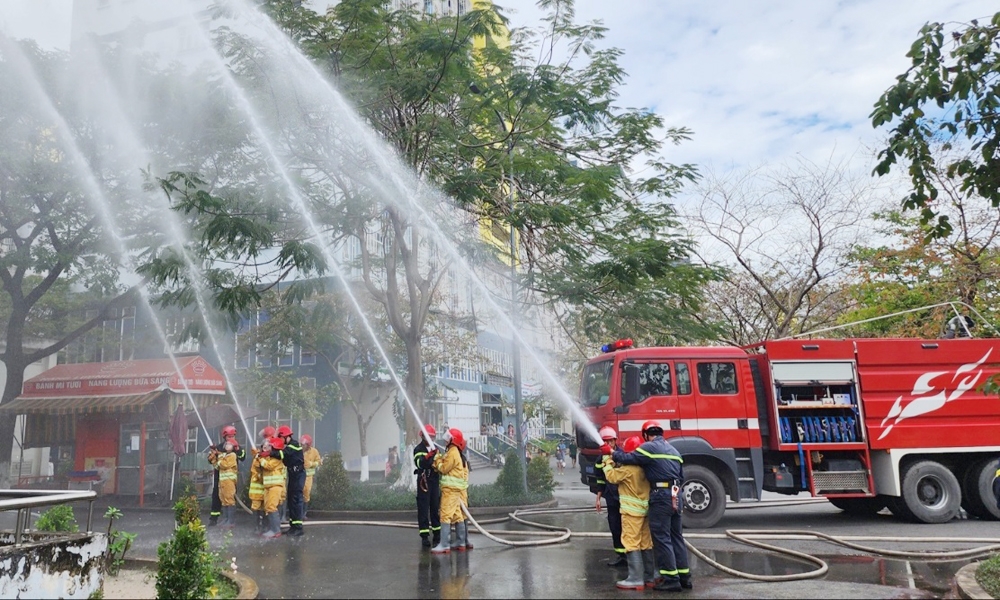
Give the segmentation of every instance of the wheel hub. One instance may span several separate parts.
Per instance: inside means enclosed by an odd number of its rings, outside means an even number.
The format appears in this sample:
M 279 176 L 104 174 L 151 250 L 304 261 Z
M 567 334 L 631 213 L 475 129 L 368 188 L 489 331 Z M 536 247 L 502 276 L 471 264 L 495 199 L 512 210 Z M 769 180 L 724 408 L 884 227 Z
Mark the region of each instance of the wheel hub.
M 708 488 L 700 482 L 694 481 L 686 484 L 683 491 L 684 504 L 686 509 L 693 512 L 705 511 L 711 503 L 711 494 Z
M 929 477 L 924 477 L 917 483 L 917 497 L 921 504 L 929 508 L 936 508 L 947 502 L 948 496 L 946 489 L 937 478 Z

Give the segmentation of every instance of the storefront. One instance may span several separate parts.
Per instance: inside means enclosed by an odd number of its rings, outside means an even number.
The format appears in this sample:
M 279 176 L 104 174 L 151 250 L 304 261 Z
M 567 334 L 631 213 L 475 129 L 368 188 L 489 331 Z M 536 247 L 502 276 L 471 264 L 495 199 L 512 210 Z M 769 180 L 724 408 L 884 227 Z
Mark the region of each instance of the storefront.
M 150 495 L 167 497 L 175 458 L 169 436 L 171 420 L 179 405 L 190 412 L 195 404 L 202 415 L 216 405 L 229 403 L 223 376 L 200 356 L 184 356 L 175 360 L 159 359 L 59 365 L 24 382 L 21 396 L 0 409 L 0 417 L 22 414 L 26 417 L 24 447 L 69 446 L 73 448 L 73 474 L 92 480 L 91 486 L 100 493 L 137 497 L 140 504 Z

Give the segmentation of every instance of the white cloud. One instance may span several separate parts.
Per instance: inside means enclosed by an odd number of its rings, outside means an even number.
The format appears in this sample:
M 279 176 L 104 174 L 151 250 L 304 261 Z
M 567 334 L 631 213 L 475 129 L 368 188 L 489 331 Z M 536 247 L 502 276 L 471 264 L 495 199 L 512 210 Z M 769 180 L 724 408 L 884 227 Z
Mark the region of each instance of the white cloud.
M 910 65 L 905 55 L 923 23 L 930 21 L 965 22 L 976 17 L 984 21 L 997 10 L 995 4 L 980 0 L 914 0 L 904 4 L 891 0 L 824 2 L 755 2 L 737 1 L 693 2 L 677 0 L 577 0 L 576 17 L 583 22 L 600 18 L 609 29 L 603 44 L 625 50 L 622 64 L 629 76 L 620 101 L 623 106 L 653 107 L 673 126 L 687 126 L 696 133 L 693 140 L 668 151 L 671 160 L 725 169 L 782 160 L 799 154 L 820 162 L 833 155 L 858 155 L 859 144 L 875 145 L 884 134 L 872 128 L 868 116 L 877 97 Z M 534 25 L 540 13 L 532 0 L 497 0 L 498 4 L 516 10 L 510 15 L 514 26 Z

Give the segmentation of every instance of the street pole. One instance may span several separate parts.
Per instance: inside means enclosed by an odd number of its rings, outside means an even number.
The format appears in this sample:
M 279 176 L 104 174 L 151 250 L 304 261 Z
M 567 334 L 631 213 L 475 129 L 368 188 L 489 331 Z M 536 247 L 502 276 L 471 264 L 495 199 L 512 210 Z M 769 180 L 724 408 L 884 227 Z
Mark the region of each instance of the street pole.
M 515 199 L 514 193 L 513 158 L 513 137 L 508 145 L 509 169 L 508 177 L 509 181 L 509 207 L 511 216 L 510 229 L 510 269 L 511 291 L 511 307 L 510 311 L 512 352 L 513 380 L 513 386 L 518 454 L 522 469 L 522 489 L 526 496 L 528 491 L 526 471 L 527 467 L 525 433 L 523 429 L 523 413 L 521 383 L 521 368 L 520 349 L 514 329 L 518 321 L 518 285 L 516 267 L 517 262 L 516 239 L 516 232 L 513 220 Z M 506 126 L 501 117 L 501 121 L 506 132 Z

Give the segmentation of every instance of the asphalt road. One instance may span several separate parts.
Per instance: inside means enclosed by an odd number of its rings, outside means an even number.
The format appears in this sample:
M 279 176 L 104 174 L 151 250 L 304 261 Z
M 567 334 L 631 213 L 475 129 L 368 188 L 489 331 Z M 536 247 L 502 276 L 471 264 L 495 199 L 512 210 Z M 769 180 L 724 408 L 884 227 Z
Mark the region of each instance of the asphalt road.
M 613 583 L 625 574 L 603 564 L 612 556 L 609 538 L 576 538 L 568 543 L 545 547 L 511 548 L 474 535 L 475 551 L 434 557 L 421 547 L 415 530 L 375 526 L 306 524 L 306 536 L 263 541 L 252 534 L 250 516 L 241 515 L 241 522 L 230 536 L 212 527 L 209 542 L 227 563 L 235 556 L 239 570 L 257 580 L 262 598 L 321 598 L 344 597 L 383 598 L 461 598 L 634 597 L 636 593 L 618 591 Z M 646 596 L 698 598 L 900 598 L 953 597 L 951 576 L 969 560 L 946 561 L 903 560 L 875 557 L 853 550 L 815 541 L 771 541 L 770 543 L 818 555 L 830 564 L 830 572 L 820 579 L 778 583 L 757 583 L 727 575 L 694 558 L 692 562 L 696 590 L 679 595 L 647 592 Z M 941 525 L 905 524 L 887 513 L 864 519 L 847 516 L 827 503 L 788 507 L 760 506 L 730 509 L 719 527 L 709 530 L 688 530 L 688 541 L 718 561 L 740 570 L 762 574 L 802 573 L 813 567 L 718 537 L 727 529 L 760 529 L 809 530 L 844 536 L 856 535 L 934 537 L 935 543 L 862 542 L 886 549 L 929 551 L 960 549 L 982 544 L 953 542 L 947 538 L 983 538 L 1000 534 L 996 523 L 960 519 Z M 139 534 L 133 552 L 136 557 L 156 558 L 156 546 L 172 534 L 172 512 L 125 510 L 125 516 L 116 526 Z M 539 516 L 533 519 L 559 525 L 578 531 L 607 532 L 604 516 L 591 511 L 576 514 Z M 593 496 L 568 475 L 561 477 L 557 497 L 563 507 L 592 506 Z M 0 526 L 9 527 L 9 515 L 0 515 Z M 499 524 L 490 529 L 521 528 L 517 525 Z

